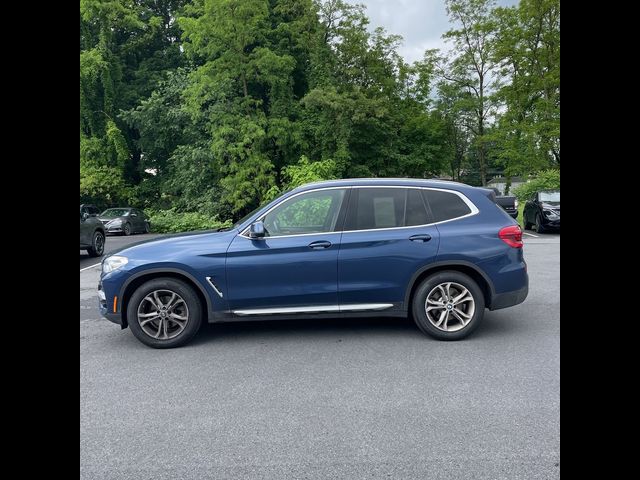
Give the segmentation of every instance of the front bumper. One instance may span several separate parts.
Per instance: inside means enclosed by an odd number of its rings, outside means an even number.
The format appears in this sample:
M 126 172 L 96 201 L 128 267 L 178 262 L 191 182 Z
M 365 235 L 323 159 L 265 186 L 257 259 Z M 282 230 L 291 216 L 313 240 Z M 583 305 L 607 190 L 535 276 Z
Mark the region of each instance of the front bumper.
M 560 229 L 560 219 L 556 219 L 558 220 L 554 220 L 552 221 L 548 220 L 542 225 L 546 228 L 553 229 Z
M 98 303 L 100 315 L 110 321 L 121 326 L 123 328 L 125 328 L 122 321 L 122 316 L 121 311 L 117 311 L 120 309 L 120 305 L 116 303 L 117 310 L 115 312 L 110 310 L 107 300 L 105 292 L 103 289 L 102 281 L 100 281 L 98 285 Z

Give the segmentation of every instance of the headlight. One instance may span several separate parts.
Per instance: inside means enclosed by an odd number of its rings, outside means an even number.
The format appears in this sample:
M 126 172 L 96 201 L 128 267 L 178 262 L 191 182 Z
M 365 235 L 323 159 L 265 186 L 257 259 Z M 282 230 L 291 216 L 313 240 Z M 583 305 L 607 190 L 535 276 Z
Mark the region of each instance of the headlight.
M 128 257 L 114 255 L 108 257 L 103 261 L 102 265 L 102 269 L 103 273 L 109 273 L 116 270 L 120 268 L 128 263 Z
M 113 220 L 109 222 L 108 221 L 108 225 L 112 226 L 116 226 L 121 224 L 122 222 L 122 220 L 118 218 Z
M 552 220 L 558 219 L 559 217 L 559 215 L 555 212 L 551 210 L 543 210 L 544 215 L 549 219 Z

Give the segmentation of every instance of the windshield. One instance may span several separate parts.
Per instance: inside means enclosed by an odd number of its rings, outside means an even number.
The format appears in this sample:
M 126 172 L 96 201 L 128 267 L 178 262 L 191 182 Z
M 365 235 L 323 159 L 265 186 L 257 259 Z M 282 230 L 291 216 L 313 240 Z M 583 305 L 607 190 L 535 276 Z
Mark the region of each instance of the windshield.
M 270 202 L 268 201 L 264 202 L 259 206 L 236 222 L 231 228 L 237 228 L 248 219 Z
M 108 209 L 103 212 L 100 216 L 102 217 L 113 218 L 122 216 L 126 216 L 130 213 L 128 209 L 121 209 L 115 208 L 113 209 Z
M 234 223 L 232 227 L 228 227 L 237 229 L 242 224 L 252 216 L 258 212 L 260 210 L 273 201 L 273 200 L 274 199 L 265 201 L 259 206 L 243 217 L 235 223 Z M 277 198 L 280 198 L 291 191 L 292 190 L 287 190 L 278 196 Z
M 545 202 L 560 202 L 560 192 L 558 191 L 548 191 L 546 192 L 541 192 L 539 193 L 539 197 L 540 201 Z

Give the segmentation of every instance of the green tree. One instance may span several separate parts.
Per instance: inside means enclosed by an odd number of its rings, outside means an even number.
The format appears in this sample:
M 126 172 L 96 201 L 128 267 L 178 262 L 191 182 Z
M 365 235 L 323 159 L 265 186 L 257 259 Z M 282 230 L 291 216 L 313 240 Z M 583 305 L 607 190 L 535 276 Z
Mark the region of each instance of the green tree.
M 184 29 L 185 51 L 199 65 L 192 75 L 192 84 L 185 94 L 189 108 L 194 118 L 205 116 L 211 138 L 210 148 L 223 175 L 220 181 L 223 201 L 231 214 L 238 215 L 257 205 L 275 183 L 274 155 L 281 154 L 286 155 L 291 143 L 295 143 L 295 127 L 292 123 L 290 106 L 293 95 L 292 75 L 296 66 L 294 57 L 285 53 L 276 53 L 266 33 L 270 30 L 268 0 L 199 0 L 185 10 L 186 15 L 178 20 Z
M 495 0 L 446 0 L 446 6 L 449 17 L 456 27 L 445 33 L 444 38 L 452 41 L 453 48 L 451 60 L 442 68 L 441 73 L 445 79 L 465 89 L 468 95 L 465 99 L 467 106 L 474 114 L 474 122 L 468 126 L 473 134 L 473 143 L 476 153 L 481 182 L 485 186 L 487 179 L 487 146 L 486 129 L 492 113 L 493 104 L 491 94 L 493 90 L 492 85 L 497 64 L 494 54 L 496 31 L 497 27 L 491 11 Z
M 559 0 L 522 0 L 517 7 L 495 9 L 499 28 L 494 54 L 501 66 L 500 73 L 504 82 L 495 97 L 506 107 L 496 131 L 496 140 L 507 174 L 528 174 L 550 166 L 560 166 L 560 9 Z
M 107 184 L 118 185 L 118 189 L 109 192 L 109 197 L 113 202 L 127 199 L 131 193 L 131 186 L 140 181 L 140 151 L 137 147 L 138 132 L 129 128 L 119 117 L 120 110 L 132 108 L 142 99 L 148 96 L 164 73 L 180 64 L 182 56 L 176 41 L 179 35 L 174 20 L 174 12 L 184 4 L 184 0 L 80 0 L 80 141 L 81 185 L 96 184 L 97 180 L 83 177 L 98 171 L 103 172 L 108 171 L 117 177 Z

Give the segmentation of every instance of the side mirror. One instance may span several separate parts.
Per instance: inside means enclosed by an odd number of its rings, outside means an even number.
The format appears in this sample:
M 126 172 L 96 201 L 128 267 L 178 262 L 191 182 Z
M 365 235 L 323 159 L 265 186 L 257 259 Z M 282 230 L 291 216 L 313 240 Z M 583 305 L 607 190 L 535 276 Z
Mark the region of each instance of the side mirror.
M 253 239 L 260 239 L 265 237 L 265 232 L 264 223 L 261 221 L 257 221 L 250 225 L 249 237 Z
M 82 214 L 82 220 L 85 220 L 90 217 L 89 213 L 86 212 Z

